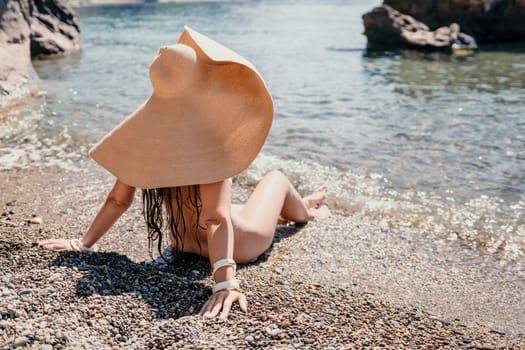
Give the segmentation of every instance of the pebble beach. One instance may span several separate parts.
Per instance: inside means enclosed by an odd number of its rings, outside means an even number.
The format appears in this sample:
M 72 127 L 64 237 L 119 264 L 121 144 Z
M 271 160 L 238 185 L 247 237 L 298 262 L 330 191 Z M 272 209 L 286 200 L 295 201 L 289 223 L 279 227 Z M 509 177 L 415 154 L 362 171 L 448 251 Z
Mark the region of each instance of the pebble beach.
M 381 2 L 369 0 L 351 1 L 235 1 L 53 0 L 39 6 L 20 6 L 28 1 L 11 1 L 0 23 L 5 44 L 0 57 L 0 125 L 0 350 L 34 349 L 525 349 L 525 124 L 522 117 L 525 104 L 524 45 L 481 45 L 475 56 L 420 55 L 407 51 L 370 51 L 363 30 L 363 15 Z M 272 246 L 255 261 L 238 267 L 237 276 L 248 299 L 248 313 L 243 313 L 236 304 L 226 321 L 202 319 L 197 313 L 213 291 L 209 260 L 196 256 L 170 257 L 168 262 L 149 252 L 139 190 L 132 206 L 99 242 L 98 253 L 52 252 L 37 245 L 42 239 L 83 237 L 115 179 L 87 157 L 88 149 L 152 94 L 148 68 L 161 46 L 175 44 L 185 24 L 219 41 L 255 63 L 271 92 L 276 112 L 271 131 L 261 152 L 247 170 L 233 179 L 233 203 L 244 202 L 264 173 L 280 169 L 304 196 L 325 183 L 330 193 L 326 203 L 333 215 L 301 225 L 278 225 Z M 45 54 L 53 59 L 29 59 L 38 43 L 42 50 L 62 41 L 64 55 Z M 71 4 L 76 8 L 50 21 L 57 4 Z M 486 19 L 509 5 L 493 3 L 484 7 Z
M 0 192 L 2 196 L 0 226 L 0 349 L 24 348 L 39 349 L 140 349 L 186 348 L 219 349 L 265 348 L 284 349 L 349 349 L 372 348 L 401 349 L 525 349 L 524 265 L 519 261 L 498 261 L 497 257 L 461 246 L 457 241 L 431 240 L 409 228 L 405 230 L 388 230 L 357 216 L 339 214 L 336 209 L 330 218 L 310 223 L 303 227 L 279 226 L 273 246 L 255 262 L 239 268 L 238 274 L 249 302 L 248 314 L 235 308 L 227 321 L 204 320 L 196 314 L 211 292 L 209 262 L 192 255 L 168 265 L 149 257 L 139 197 L 132 207 L 100 242 L 100 252 L 96 254 L 48 251 L 38 246 L 38 240 L 55 237 L 79 237 L 87 227 L 112 183 L 111 177 L 98 168 L 86 167 L 82 172 L 51 168 L 13 169 L 0 172 Z M 235 200 L 242 200 L 251 189 L 241 181 L 234 181 Z

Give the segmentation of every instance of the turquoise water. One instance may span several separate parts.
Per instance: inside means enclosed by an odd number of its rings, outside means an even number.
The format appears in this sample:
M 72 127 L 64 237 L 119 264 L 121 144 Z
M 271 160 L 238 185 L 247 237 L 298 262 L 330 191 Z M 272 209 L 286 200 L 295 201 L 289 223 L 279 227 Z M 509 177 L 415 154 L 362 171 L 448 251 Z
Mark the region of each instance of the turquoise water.
M 154 4 L 81 8 L 79 13 L 83 50 L 78 54 L 61 59 L 34 62 L 42 83 L 39 95 L 0 115 L 0 166 L 4 168 L 55 165 L 74 168 L 81 165 L 90 146 L 145 100 L 151 93 L 147 70 L 160 45 L 174 44 L 185 24 L 227 45 L 252 61 L 265 78 L 275 100 L 276 113 L 273 128 L 261 155 L 245 177 L 253 180 L 268 169 L 283 168 L 304 191 L 321 182 L 329 182 L 334 195 L 331 204 L 341 210 L 365 216 L 385 226 L 414 226 L 432 235 L 461 241 L 504 256 L 523 256 L 525 246 L 525 49 L 515 47 L 486 49 L 467 59 L 408 57 L 400 53 L 366 53 L 361 15 L 379 3 L 374 1 L 259 1 L 177 4 Z

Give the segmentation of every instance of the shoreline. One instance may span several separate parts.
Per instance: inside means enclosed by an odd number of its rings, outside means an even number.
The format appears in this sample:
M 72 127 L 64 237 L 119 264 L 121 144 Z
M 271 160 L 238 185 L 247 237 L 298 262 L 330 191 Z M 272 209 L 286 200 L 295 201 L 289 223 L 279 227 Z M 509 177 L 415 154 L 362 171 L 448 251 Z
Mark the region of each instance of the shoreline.
M 389 231 L 363 218 L 335 214 L 329 219 L 313 222 L 300 229 L 280 226 L 273 247 L 254 263 L 242 266 L 238 272 L 249 300 L 249 314 L 242 314 L 236 307 L 228 322 L 204 321 L 194 314 L 206 299 L 210 288 L 209 267 L 206 261 L 197 260 L 183 266 L 162 270 L 148 262 L 147 240 L 138 200 L 100 242 L 101 253 L 92 255 L 50 252 L 34 244 L 42 238 L 80 236 L 96 212 L 112 182 L 112 178 L 100 168 L 89 167 L 77 172 L 53 168 L 38 168 L 0 171 L 2 199 L 0 226 L 0 260 L 2 267 L 0 278 L 0 315 L 0 350 L 17 344 L 45 344 L 59 348 L 137 348 L 158 347 L 225 348 L 282 346 L 308 348 L 387 346 L 392 347 L 452 347 L 521 348 L 525 342 L 525 268 L 521 261 L 500 261 L 496 257 L 444 240 L 439 240 L 409 228 Z M 234 182 L 235 199 L 242 199 L 250 190 Z M 42 218 L 40 224 L 27 223 L 34 217 Z

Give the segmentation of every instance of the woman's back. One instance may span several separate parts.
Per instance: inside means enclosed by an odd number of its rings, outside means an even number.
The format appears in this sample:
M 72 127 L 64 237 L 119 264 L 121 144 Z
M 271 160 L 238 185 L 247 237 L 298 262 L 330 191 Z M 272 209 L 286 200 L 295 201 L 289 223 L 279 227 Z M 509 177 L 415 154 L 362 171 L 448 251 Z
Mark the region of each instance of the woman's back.
M 169 235 L 171 243 L 173 247 L 178 247 L 179 251 L 207 256 L 207 242 L 206 229 L 204 223 L 199 223 L 200 217 L 200 199 L 196 196 L 199 191 L 199 185 L 193 185 L 191 186 L 171 187 L 171 203 L 164 202 L 166 213 L 170 209 L 176 227 L 176 231 L 170 230 Z M 176 239 L 179 239 L 179 244 L 177 245 Z

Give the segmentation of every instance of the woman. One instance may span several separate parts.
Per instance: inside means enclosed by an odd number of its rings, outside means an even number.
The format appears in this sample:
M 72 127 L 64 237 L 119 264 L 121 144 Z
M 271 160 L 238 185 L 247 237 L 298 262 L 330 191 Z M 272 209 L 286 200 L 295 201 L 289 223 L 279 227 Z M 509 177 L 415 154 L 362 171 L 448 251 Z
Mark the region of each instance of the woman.
M 246 59 L 198 32 L 185 27 L 177 45 L 161 48 L 150 67 L 150 77 L 153 87 L 153 94 L 146 102 L 90 150 L 90 156 L 117 178 L 115 185 L 84 236 L 79 240 L 64 240 L 58 239 L 42 241 L 41 245 L 53 249 L 92 251 L 95 244 L 131 205 L 136 188 L 143 188 L 143 210 L 151 244 L 156 241 L 160 251 L 162 246 L 163 230 L 167 231 L 175 252 L 195 253 L 209 258 L 215 283 L 212 294 L 199 313 L 205 317 L 227 317 L 234 302 L 238 302 L 242 310 L 247 310 L 246 297 L 240 291 L 235 275 L 236 263 L 252 261 L 268 248 L 272 241 L 276 224 L 283 221 L 305 222 L 325 214 L 316 207 L 325 199 L 327 190 L 324 186 L 303 199 L 281 172 L 273 172 L 264 177 L 245 205 L 231 205 L 231 177 L 246 169 L 260 150 L 268 134 L 273 117 L 273 102 L 262 77 Z
M 189 186 L 170 189 L 172 194 L 179 191 L 183 200 L 182 205 L 174 203 L 172 221 L 182 207 L 186 220 L 186 228 L 197 227 L 196 231 L 183 231 L 178 227 L 179 235 L 171 231 L 170 237 L 174 248 L 178 246 L 181 252 L 198 254 L 208 258 L 213 263 L 225 257 L 232 257 L 236 263 L 246 263 L 256 258 L 270 246 L 275 232 L 276 224 L 291 221 L 298 223 L 329 215 L 327 207 L 315 209 L 326 197 L 327 191 L 325 186 L 319 188 L 308 196 L 302 198 L 284 175 L 278 171 L 272 171 L 261 180 L 250 197 L 244 205 L 230 205 L 230 180 L 199 186 L 201 207 L 199 225 L 195 220 L 197 216 L 197 209 L 192 203 L 191 192 L 196 189 Z M 95 244 L 130 206 L 134 198 L 135 188 L 117 180 L 82 240 L 53 239 L 41 241 L 41 245 L 49 249 L 62 250 L 90 251 Z M 221 311 L 220 318 L 227 318 L 233 302 L 238 302 L 243 311 L 247 311 L 247 303 L 245 295 L 239 291 L 238 286 L 233 286 L 212 294 L 206 304 L 201 308 L 200 314 L 207 318 L 215 317 Z M 213 276 L 217 283 L 235 279 L 235 264 L 218 269 Z M 146 220 L 155 214 L 144 208 Z M 157 235 L 159 247 L 163 235 Z M 148 224 L 151 240 L 154 236 L 150 234 L 152 226 Z M 148 196 L 145 189 L 142 197 Z M 165 203 L 166 209 L 171 204 Z

